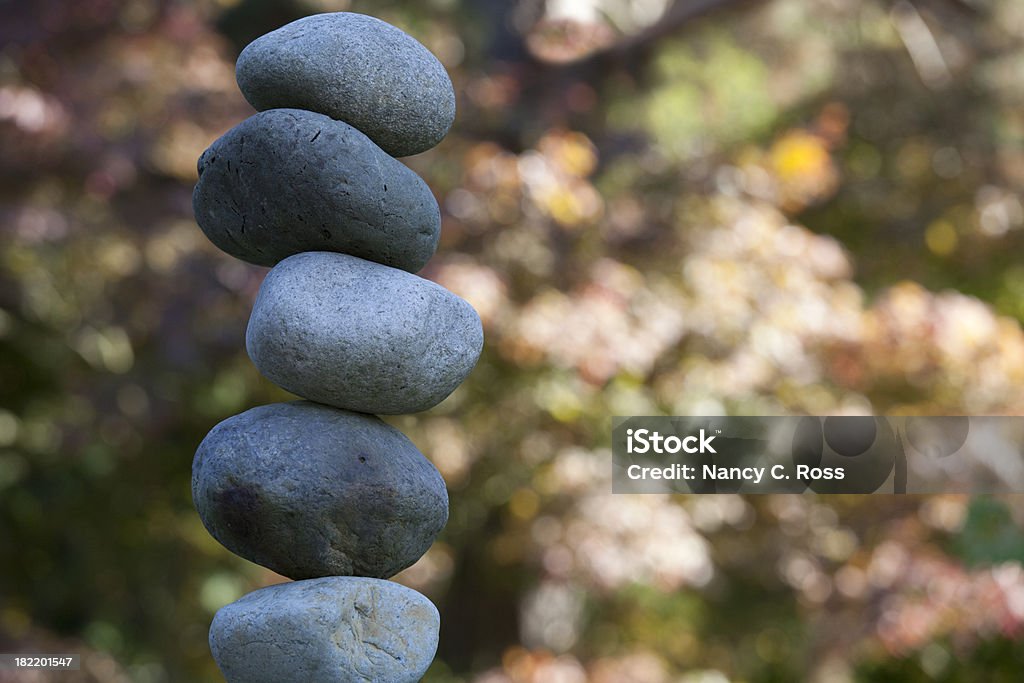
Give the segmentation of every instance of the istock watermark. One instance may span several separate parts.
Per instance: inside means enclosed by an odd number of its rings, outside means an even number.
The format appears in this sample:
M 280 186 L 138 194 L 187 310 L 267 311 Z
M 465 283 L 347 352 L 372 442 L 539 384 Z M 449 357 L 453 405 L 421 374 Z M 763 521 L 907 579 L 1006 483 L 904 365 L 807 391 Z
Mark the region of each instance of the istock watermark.
M 703 429 L 699 430 L 699 435 L 692 435 L 681 438 L 673 434 L 666 437 L 658 432 L 645 429 L 635 429 L 628 428 L 626 432 L 627 438 L 627 453 L 632 454 L 644 454 L 648 453 L 663 454 L 667 453 L 672 454 L 681 452 L 690 453 L 717 453 L 711 445 L 715 437 L 706 435 Z M 699 443 L 695 447 L 693 443 Z
M 613 493 L 942 493 L 949 492 L 982 493 L 1024 492 L 1024 417 L 896 416 L 660 417 L 638 416 L 612 418 Z

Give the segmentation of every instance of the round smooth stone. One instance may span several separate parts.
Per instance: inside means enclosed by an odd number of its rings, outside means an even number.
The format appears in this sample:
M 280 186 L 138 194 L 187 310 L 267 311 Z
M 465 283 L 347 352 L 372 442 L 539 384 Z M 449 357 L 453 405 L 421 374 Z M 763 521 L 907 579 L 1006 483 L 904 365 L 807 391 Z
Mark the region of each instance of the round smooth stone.
M 449 76 L 437 58 L 411 36 L 379 19 L 356 13 L 339 12 L 314 15 L 294 21 L 253 41 L 241 52 L 236 65 L 236 80 L 245 97 L 255 109 L 296 108 L 322 113 L 355 126 L 392 156 L 406 156 L 422 152 L 438 144 L 449 131 L 455 116 L 455 95 Z
M 326 252 L 309 252 L 288 257 L 272 269 L 261 285 L 247 329 L 246 345 L 250 358 L 263 375 L 286 390 L 308 399 L 350 410 L 378 414 L 405 414 L 429 409 L 447 397 L 469 374 L 479 357 L 484 339 L 480 319 L 472 306 L 439 285 L 409 273 L 345 255 Z
M 279 683 L 291 681 L 326 683 L 415 683 L 421 679 L 436 653 L 440 621 L 436 607 L 420 593 L 396 583 L 376 579 L 347 577 L 329 577 L 270 586 L 256 591 L 220 609 L 214 617 L 209 634 L 210 647 L 215 660 L 228 683 Z
M 448 495 L 440 473 L 401 432 L 371 415 L 350 412 L 308 402 L 262 405 L 221 422 L 202 441 L 193 461 L 192 496 L 201 518 L 211 535 L 236 554 L 290 578 L 300 579 L 334 575 L 352 575 L 388 578 L 413 564 L 426 552 L 448 519 Z
M 439 206 L 428 185 L 413 171 L 384 152 L 362 133 L 349 125 L 317 113 L 292 109 L 277 109 L 256 114 L 228 131 L 204 152 L 198 162 L 199 179 L 193 194 L 193 207 L 197 222 L 214 245 L 231 255 L 254 264 L 269 266 L 292 254 L 317 250 L 347 253 L 412 272 L 420 270 L 437 248 L 441 226 Z

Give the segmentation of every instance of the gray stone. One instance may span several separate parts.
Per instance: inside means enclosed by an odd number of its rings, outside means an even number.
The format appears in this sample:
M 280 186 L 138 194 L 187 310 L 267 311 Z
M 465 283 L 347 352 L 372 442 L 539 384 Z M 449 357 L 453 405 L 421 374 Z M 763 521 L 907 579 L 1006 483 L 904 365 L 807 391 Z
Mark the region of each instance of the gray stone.
M 194 458 L 192 485 L 193 500 L 208 531 L 232 552 L 291 578 L 302 579 L 333 575 L 354 575 L 387 578 L 412 565 L 426 552 L 448 519 L 448 495 L 440 473 L 401 432 L 374 417 L 308 402 L 262 405 L 221 422 L 202 441 Z
M 193 208 L 198 224 L 214 244 L 232 256 L 260 265 L 271 265 L 293 253 L 316 250 L 344 252 L 413 272 L 420 269 L 435 252 L 440 234 L 440 209 L 429 187 L 417 174 L 379 149 L 369 138 L 351 126 L 317 113 L 291 109 L 277 109 L 256 114 L 227 132 L 207 149 L 198 161 L 199 180 L 193 195 Z
M 432 661 L 437 648 L 440 619 L 437 609 L 425 596 L 396 583 L 369 578 L 331 577 L 274 585 L 249 594 L 219 610 L 212 621 L 209 638 L 212 654 L 228 683 L 414 683 L 420 680 Z
M 408 156 L 434 147 L 447 133 L 455 117 L 455 96 L 451 81 L 443 66 L 425 47 L 403 31 L 376 18 L 354 13 L 341 12 L 314 15 L 294 21 L 253 41 L 241 52 L 236 65 L 236 81 L 247 100 L 258 110 L 278 108 L 299 108 L 321 113 L 356 126 L 392 156 Z
M 246 346 L 251 359 L 263 375 L 285 389 L 308 399 L 354 411 L 381 414 L 400 414 L 426 410 L 443 400 L 464 380 L 474 366 L 482 349 L 483 335 L 479 317 L 468 303 L 436 284 L 415 275 L 345 255 L 325 252 L 309 252 L 288 257 L 272 269 L 262 284 L 246 332 Z

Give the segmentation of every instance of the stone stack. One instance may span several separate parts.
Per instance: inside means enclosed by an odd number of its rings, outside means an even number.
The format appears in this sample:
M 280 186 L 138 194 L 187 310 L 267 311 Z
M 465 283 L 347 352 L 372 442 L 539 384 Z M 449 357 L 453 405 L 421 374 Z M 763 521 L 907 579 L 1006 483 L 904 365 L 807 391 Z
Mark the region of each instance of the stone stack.
M 259 38 L 242 51 L 236 68 L 239 87 L 258 113 L 219 138 L 200 158 L 194 206 L 197 222 L 213 243 L 238 259 L 273 267 L 261 286 L 246 333 L 247 352 L 264 377 L 307 400 L 258 407 L 219 423 L 200 444 L 193 463 L 192 495 L 206 529 L 230 551 L 295 580 L 256 591 L 218 611 L 210 631 L 210 649 L 229 683 L 346 682 L 419 681 L 435 655 L 439 625 L 438 611 L 423 595 L 386 579 L 417 562 L 448 520 L 448 496 L 439 472 L 404 435 L 374 415 L 419 412 L 438 404 L 466 378 L 478 359 L 483 341 L 480 319 L 470 305 L 438 285 L 414 275 L 436 251 L 440 230 L 440 208 L 424 181 L 395 158 L 428 150 L 444 137 L 454 118 L 455 96 L 445 69 L 421 44 L 393 26 L 360 14 L 332 13 L 303 18 Z

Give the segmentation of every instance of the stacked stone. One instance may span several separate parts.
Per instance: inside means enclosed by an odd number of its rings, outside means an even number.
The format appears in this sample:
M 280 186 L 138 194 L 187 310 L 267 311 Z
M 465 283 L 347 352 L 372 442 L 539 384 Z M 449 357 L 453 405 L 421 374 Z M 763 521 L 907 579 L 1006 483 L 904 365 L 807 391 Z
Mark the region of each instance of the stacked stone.
M 439 625 L 438 611 L 423 595 L 386 579 L 412 565 L 426 552 L 448 519 L 448 496 L 440 473 L 405 436 L 374 415 L 419 412 L 438 404 L 463 381 L 478 360 L 483 340 L 480 320 L 470 304 L 415 274 L 435 252 L 440 232 L 440 209 L 425 182 L 395 158 L 428 150 L 444 137 L 454 118 L 455 96 L 445 69 L 422 45 L 393 26 L 360 14 L 332 13 L 303 18 L 257 39 L 242 51 L 236 68 L 239 87 L 258 113 L 219 138 L 200 158 L 194 206 L 197 222 L 215 245 L 241 260 L 273 267 L 261 287 L 245 334 L 248 354 L 263 376 L 308 400 L 257 407 L 218 424 L 200 444 L 193 464 L 192 495 L 206 529 L 230 551 L 295 580 L 256 591 L 217 612 L 210 631 L 210 648 L 226 680 L 235 683 L 374 681 L 383 683 L 419 680 L 435 655 Z

